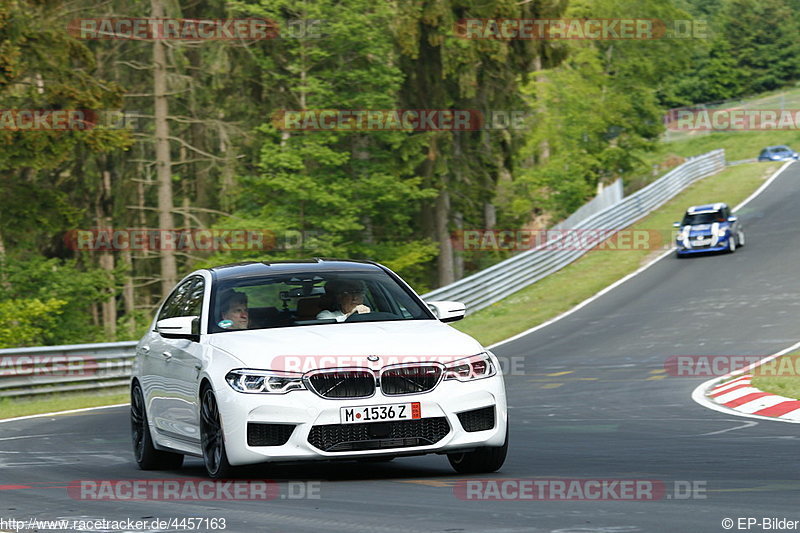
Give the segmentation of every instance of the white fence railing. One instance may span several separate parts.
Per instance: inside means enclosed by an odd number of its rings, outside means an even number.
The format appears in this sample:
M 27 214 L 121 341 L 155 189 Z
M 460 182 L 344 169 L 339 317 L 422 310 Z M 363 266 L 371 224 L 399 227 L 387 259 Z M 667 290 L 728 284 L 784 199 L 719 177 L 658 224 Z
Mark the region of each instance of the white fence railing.
M 0 350 L 0 397 L 26 396 L 54 392 L 92 390 L 128 385 L 136 342 L 125 342 L 5 349 Z M 562 268 L 589 250 L 549 249 L 547 244 L 522 253 L 452 284 L 422 295 L 425 300 L 457 300 L 465 303 L 470 312 L 481 309 L 525 287 Z M 720 171 L 725 165 L 724 150 L 717 150 L 689 160 L 663 177 L 632 195 L 574 224 L 573 229 L 623 229 L 667 201 L 694 181 Z
M 469 313 L 482 309 L 532 284 L 567 265 L 586 253 L 589 249 L 566 249 L 558 246 L 555 240 L 514 256 L 502 262 L 453 283 L 421 296 L 427 300 L 453 300 L 465 303 Z M 619 202 L 585 219 L 570 229 L 598 229 L 611 234 L 629 226 L 673 197 L 696 180 L 713 174 L 725 168 L 724 150 L 716 150 L 689 160 L 677 167 L 661 178 Z

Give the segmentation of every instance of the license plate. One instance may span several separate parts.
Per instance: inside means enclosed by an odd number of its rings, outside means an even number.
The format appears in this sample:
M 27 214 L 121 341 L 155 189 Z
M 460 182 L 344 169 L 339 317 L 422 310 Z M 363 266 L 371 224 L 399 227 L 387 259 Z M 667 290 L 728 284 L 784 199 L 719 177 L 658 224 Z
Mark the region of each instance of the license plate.
M 346 424 L 418 419 L 421 418 L 421 409 L 420 402 L 412 402 L 410 403 L 364 406 L 356 407 L 344 407 L 340 408 L 341 423 Z

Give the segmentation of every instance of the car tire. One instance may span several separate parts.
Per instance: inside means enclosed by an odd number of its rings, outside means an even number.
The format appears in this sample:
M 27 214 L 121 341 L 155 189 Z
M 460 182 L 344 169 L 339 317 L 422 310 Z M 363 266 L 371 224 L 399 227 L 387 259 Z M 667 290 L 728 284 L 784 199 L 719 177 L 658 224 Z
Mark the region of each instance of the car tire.
M 736 250 L 736 238 L 732 235 L 730 235 L 728 241 L 728 253 L 734 253 Z
M 460 474 L 467 474 L 490 473 L 495 472 L 501 468 L 505 461 L 507 455 L 509 440 L 509 431 L 507 424 L 505 439 L 505 443 L 499 447 L 482 447 L 470 452 L 454 453 L 448 454 L 448 459 L 453 469 Z
M 139 382 L 134 382 L 131 389 L 131 429 L 134 457 L 140 469 L 145 470 L 168 470 L 177 469 L 182 466 L 184 458 L 182 454 L 159 450 L 154 447 L 149 427 L 142 390 Z
M 738 231 L 738 245 L 739 247 L 743 247 L 745 244 L 745 236 L 744 232 L 740 231 L 739 233 Z
M 200 411 L 200 422 L 201 444 L 203 456 L 203 460 L 208 476 L 213 479 L 224 479 L 232 476 L 235 470 L 228 462 L 224 441 L 224 434 L 217 401 L 211 387 L 207 386 L 201 390 Z

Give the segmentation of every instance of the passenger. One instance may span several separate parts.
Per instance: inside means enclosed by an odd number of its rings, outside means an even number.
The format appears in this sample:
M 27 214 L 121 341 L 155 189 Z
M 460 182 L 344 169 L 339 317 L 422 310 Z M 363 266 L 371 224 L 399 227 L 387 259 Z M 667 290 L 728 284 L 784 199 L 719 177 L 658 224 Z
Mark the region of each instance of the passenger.
M 354 280 L 332 280 L 327 283 L 325 287 L 326 294 L 332 303 L 329 309 L 321 311 L 317 316 L 317 319 L 326 319 L 335 318 L 338 322 L 342 322 L 355 313 L 370 313 L 371 309 L 362 303 L 364 302 L 365 288 L 363 282 Z

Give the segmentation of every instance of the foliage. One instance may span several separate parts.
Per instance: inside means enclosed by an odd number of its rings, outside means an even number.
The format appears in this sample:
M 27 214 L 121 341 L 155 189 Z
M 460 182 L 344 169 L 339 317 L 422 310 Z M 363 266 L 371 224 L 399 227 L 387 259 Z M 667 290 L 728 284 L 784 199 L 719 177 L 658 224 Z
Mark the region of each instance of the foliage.
M 554 223 L 590 198 L 600 186 L 621 177 L 631 186 L 661 154 L 662 115 L 668 108 L 728 100 L 792 86 L 800 74 L 800 0 L 409 0 L 382 2 L 367 0 L 163 0 L 167 16 L 190 19 L 263 17 L 277 23 L 281 37 L 263 40 L 171 41 L 166 43 L 174 227 L 261 230 L 276 237 L 257 250 L 177 251 L 178 271 L 246 259 L 268 260 L 318 256 L 373 259 L 397 271 L 421 292 L 505 258 L 508 252 L 453 252 L 449 241 L 456 230 L 493 227 L 509 229 Z M 137 115 L 130 128 L 96 127 L 80 131 L 21 131 L 0 127 L 0 310 L 0 342 L 26 344 L 112 340 L 137 336 L 162 298 L 158 250 L 87 252 L 71 249 L 64 235 L 77 228 L 159 228 L 154 140 L 153 43 L 143 39 L 83 41 L 66 32 L 68 20 L 83 17 L 149 17 L 152 0 L 7 0 L 0 5 L 0 109 L 125 110 Z M 555 18 L 707 20 L 709 38 L 634 40 L 532 40 L 466 39 L 457 32 L 460 19 Z M 323 109 L 377 110 L 420 109 L 521 112 L 527 119 L 514 125 L 470 131 L 293 131 L 280 126 L 280 111 Z

